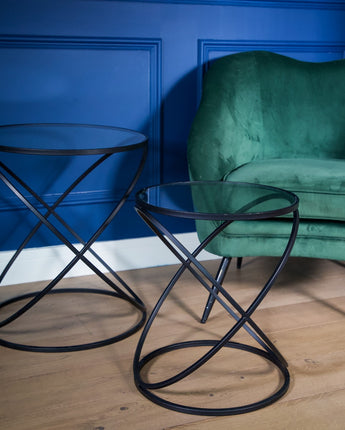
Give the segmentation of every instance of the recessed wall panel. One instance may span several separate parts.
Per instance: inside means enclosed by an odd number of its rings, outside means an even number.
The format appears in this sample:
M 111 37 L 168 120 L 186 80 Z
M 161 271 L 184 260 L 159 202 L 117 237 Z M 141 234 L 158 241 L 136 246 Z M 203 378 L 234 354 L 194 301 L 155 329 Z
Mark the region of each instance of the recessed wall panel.
M 149 157 L 137 187 L 159 182 L 160 123 L 161 83 L 160 69 L 161 43 L 159 39 L 71 38 L 30 37 L 22 38 L 6 36 L 0 39 L 0 124 L 50 122 L 112 125 L 141 131 L 149 137 Z M 90 231 L 98 225 L 102 205 L 107 206 L 107 211 L 114 205 L 128 184 L 131 174 L 136 169 L 139 159 L 136 154 L 123 154 L 113 157 L 78 187 L 62 205 L 65 215 L 70 218 L 74 211 L 79 213 L 84 210 L 88 220 L 85 224 L 85 230 Z M 59 196 L 73 179 L 80 168 L 85 168 L 88 162 L 85 158 L 69 158 L 59 157 L 46 159 L 2 154 L 2 159 L 31 184 L 38 193 L 51 203 Z M 3 225 L 11 225 L 11 219 L 16 219 L 16 228 L 2 231 L 0 241 L 2 249 L 14 248 L 20 225 L 22 230 L 30 222 L 22 208 L 22 204 L 2 185 L 1 189 L 0 216 Z M 44 245 L 56 243 L 55 239 L 49 238 L 43 241 Z M 104 239 L 114 239 L 111 228 Z M 39 246 L 42 242 L 33 240 L 30 246 Z M 130 217 L 136 219 L 134 210 Z

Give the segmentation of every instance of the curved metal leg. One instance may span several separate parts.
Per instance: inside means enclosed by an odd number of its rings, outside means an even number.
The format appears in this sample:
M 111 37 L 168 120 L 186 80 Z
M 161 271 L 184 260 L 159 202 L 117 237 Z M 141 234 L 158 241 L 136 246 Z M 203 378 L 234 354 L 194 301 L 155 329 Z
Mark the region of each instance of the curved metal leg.
M 138 213 L 151 228 L 176 256 L 182 264 L 164 291 L 153 310 L 143 330 L 136 349 L 133 364 L 134 380 L 139 391 L 150 400 L 166 408 L 181 412 L 200 415 L 232 415 L 252 411 L 273 403 L 285 394 L 289 386 L 290 379 L 286 361 L 277 349 L 252 319 L 252 315 L 271 288 L 275 280 L 285 264 L 290 253 L 297 234 L 298 222 L 298 211 L 294 212 L 293 226 L 288 243 L 280 260 L 273 273 L 267 282 L 257 295 L 248 309 L 244 310 L 222 286 L 219 281 L 222 277 L 228 262 L 222 261 L 223 270 L 218 271 L 218 279 L 214 279 L 209 273 L 198 261 L 196 257 L 218 233 L 224 229 L 230 222 L 225 222 L 214 231 L 192 254 L 156 219 L 149 213 L 137 209 Z M 281 375 L 281 383 L 276 392 L 257 402 L 237 407 L 221 408 L 195 407 L 171 402 L 152 392 L 156 389 L 167 387 L 180 381 L 201 367 L 207 362 L 223 347 L 228 348 L 240 349 L 260 356 L 271 362 L 279 371 Z M 142 357 L 141 355 L 146 338 L 154 321 L 167 297 L 185 270 L 189 270 L 204 288 L 222 305 L 235 320 L 234 324 L 220 340 L 204 340 L 180 342 L 161 347 Z M 196 361 L 177 374 L 167 379 L 153 383 L 144 380 L 141 373 L 145 366 L 155 358 L 171 351 L 187 348 L 205 347 L 210 346 L 209 350 Z M 233 336 L 242 328 L 246 329 L 262 348 L 255 347 L 232 341 Z
M 0 171 L 0 178 L 3 182 L 24 204 L 30 211 L 36 215 L 39 221 L 23 241 L 14 255 L 0 275 L 0 280 L 2 280 L 20 253 L 40 227 L 44 225 L 52 231 L 73 253 L 74 257 L 65 267 L 43 290 L 16 297 L 0 304 L 0 308 L 3 308 L 11 303 L 30 298 L 31 300 L 8 317 L 0 322 L 0 327 L 6 326 L 27 312 L 47 294 L 66 293 L 92 293 L 101 294 L 124 300 L 131 304 L 140 312 L 141 316 L 134 326 L 119 335 L 99 341 L 86 344 L 67 346 L 46 346 L 25 345 L 12 342 L 0 338 L 0 345 L 22 350 L 45 352 L 57 352 L 76 351 L 94 348 L 116 342 L 131 335 L 142 327 L 146 318 L 146 309 L 144 304 L 141 300 L 119 275 L 99 256 L 90 248 L 118 213 L 136 184 L 143 169 L 147 154 L 147 148 L 145 145 L 137 170 L 120 200 L 89 240 L 85 241 L 54 211 L 59 205 L 80 182 L 97 167 L 103 163 L 111 154 L 107 154 L 101 157 L 81 174 L 66 190 L 51 207 L 9 168 L 0 162 L 0 166 L 8 175 L 8 178 Z M 75 289 L 60 289 L 56 291 L 52 290 L 61 280 L 79 261 L 83 261 L 94 273 L 100 277 L 111 290 Z M 78 250 L 57 227 L 48 220 L 49 216 L 54 216 L 57 221 L 82 244 L 82 249 Z M 9 178 L 10 178 L 22 187 L 46 209 L 47 213 L 43 214 L 31 204 L 19 189 Z M 114 279 L 112 279 L 100 270 L 84 256 L 89 251 L 104 267 Z

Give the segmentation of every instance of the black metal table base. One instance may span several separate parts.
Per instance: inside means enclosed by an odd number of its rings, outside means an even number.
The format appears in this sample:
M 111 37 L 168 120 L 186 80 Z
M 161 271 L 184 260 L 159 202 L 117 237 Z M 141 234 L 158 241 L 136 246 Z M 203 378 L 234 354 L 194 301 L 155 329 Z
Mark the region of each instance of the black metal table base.
M 133 368 L 135 384 L 139 391 L 150 400 L 161 406 L 180 412 L 199 415 L 231 415 L 254 411 L 275 402 L 285 394 L 289 386 L 290 379 L 286 360 L 272 342 L 252 319 L 252 315 L 270 290 L 278 275 L 284 267 L 291 252 L 297 234 L 299 217 L 297 208 L 293 213 L 291 234 L 283 254 L 269 279 L 256 296 L 249 307 L 245 309 L 223 288 L 222 283 L 229 261 L 222 260 L 217 276 L 213 277 L 196 258 L 205 246 L 234 220 L 223 221 L 191 254 L 176 238 L 167 228 L 144 207 L 137 205 L 136 210 L 146 223 L 179 260 L 182 264 L 162 294 L 147 321 L 138 343 L 133 362 Z M 192 407 L 171 402 L 152 392 L 155 390 L 170 386 L 182 380 L 200 368 L 223 348 L 234 348 L 258 355 L 269 361 L 280 371 L 282 378 L 281 386 L 272 394 L 260 401 L 242 406 L 214 409 L 206 407 Z M 204 340 L 184 342 L 161 347 L 142 357 L 142 352 L 145 341 L 153 323 L 165 301 L 185 270 L 189 271 L 193 276 L 208 292 L 213 301 L 217 301 L 235 321 L 233 326 L 229 330 L 219 341 Z M 202 346 L 210 346 L 209 350 L 191 365 L 170 378 L 159 382 L 151 383 L 144 379 L 142 375 L 144 367 L 158 356 L 174 350 Z M 257 343 L 260 348 L 234 342 L 232 339 L 243 328 Z M 203 317 L 201 323 L 205 322 L 207 318 Z
M 153 402 L 163 407 L 179 412 L 197 415 L 212 416 L 219 416 L 234 415 L 254 411 L 267 406 L 273 403 L 282 397 L 288 391 L 290 380 L 290 376 L 287 368 L 285 364 L 277 359 L 275 355 L 271 352 L 267 352 L 249 345 L 230 341 L 224 344 L 224 348 L 233 348 L 255 354 L 271 362 L 280 372 L 282 381 L 280 386 L 275 393 L 262 400 L 241 406 L 224 408 L 204 408 L 189 406 L 171 402 L 153 393 L 153 389 L 162 388 L 171 384 L 166 382 L 153 384 L 143 382 L 141 378 L 137 378 L 136 385 L 139 391 L 146 397 Z M 156 350 L 147 355 L 138 363 L 137 368 L 138 372 L 141 372 L 145 366 L 150 363 L 153 359 L 159 356 L 172 351 L 186 348 L 205 347 L 205 346 L 212 347 L 216 346 L 218 342 L 213 340 L 202 340 L 198 341 L 183 342 L 170 345 L 164 347 Z
M 52 346 L 44 347 L 19 344 L 0 338 L 0 345 L 21 350 L 43 352 L 54 352 L 77 351 L 94 348 L 114 343 L 129 336 L 143 326 L 146 318 L 146 309 L 144 304 L 141 300 L 119 275 L 93 250 L 92 246 L 116 216 L 133 190 L 143 170 L 148 150 L 146 137 L 142 135 L 138 140 L 127 145 L 99 147 L 95 144 L 95 149 L 56 149 L 52 148 L 34 149 L 2 147 L 3 152 L 17 153 L 26 155 L 61 156 L 69 157 L 79 155 L 85 157 L 90 155 L 96 157 L 91 159 L 88 167 L 80 173 L 72 183 L 61 194 L 54 203 L 49 204 L 24 180 L 7 165 L 0 161 L 0 180 L 23 204 L 37 218 L 37 222 L 21 243 L 6 266 L 0 274 L 0 284 L 16 260 L 38 230 L 43 226 L 49 229 L 73 254 L 71 260 L 61 271 L 42 291 L 30 293 L 16 297 L 0 304 L 0 309 L 10 304 L 27 298 L 32 299 L 8 317 L 0 321 L 0 329 L 8 325 L 22 316 L 34 306 L 45 296 L 49 294 L 74 293 L 84 293 L 101 294 L 126 301 L 141 313 L 141 318 L 135 325 L 119 335 L 96 342 L 70 346 Z M 113 155 L 124 152 L 141 150 L 140 159 L 136 169 L 129 180 L 129 184 L 117 202 L 101 224 L 88 240 L 84 240 L 56 211 L 59 207 L 81 182 Z M 96 275 L 102 280 L 109 290 L 89 289 L 54 289 L 59 282 L 63 279 L 78 262 L 82 262 Z M 102 271 L 87 257 L 87 252 L 102 265 Z M 92 126 L 84 126 L 86 127 L 103 129 L 120 130 L 112 127 Z M 58 127 L 85 127 L 78 125 L 60 125 Z M 79 246 L 74 245 L 68 237 L 69 234 Z M 46 126 L 57 126 L 52 123 Z
M 115 343 L 130 336 L 142 327 L 146 318 L 146 311 L 142 312 L 141 306 L 137 306 L 141 316 L 137 322 L 130 328 L 124 332 L 115 336 L 93 342 L 76 345 L 56 346 L 47 346 L 27 345 L 13 342 L 0 338 L 0 345 L 10 348 L 20 350 L 34 352 L 45 352 L 49 353 L 79 351 L 97 348 Z M 107 290 L 87 288 L 59 288 L 61 289 L 51 291 L 48 295 L 63 294 L 81 294 L 92 294 L 103 295 L 122 300 L 129 301 L 126 297 L 121 296 L 115 292 Z M 37 291 L 17 296 L 1 303 L 0 305 L 0 309 L 17 302 L 31 298 L 37 297 L 41 292 Z

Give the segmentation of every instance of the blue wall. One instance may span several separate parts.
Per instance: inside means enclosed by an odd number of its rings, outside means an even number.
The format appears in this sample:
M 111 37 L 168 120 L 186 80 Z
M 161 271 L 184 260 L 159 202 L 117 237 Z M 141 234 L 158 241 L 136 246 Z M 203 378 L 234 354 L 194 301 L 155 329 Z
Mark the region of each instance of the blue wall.
M 189 128 L 199 100 L 203 73 L 213 59 L 234 52 L 256 49 L 270 50 L 308 61 L 323 61 L 344 58 L 345 44 L 345 2 L 341 0 L 333 1 L 285 1 L 175 0 L 167 1 L 35 0 L 0 0 L 0 123 L 45 122 L 75 122 L 114 125 L 136 129 L 149 135 L 150 141 L 149 159 L 139 185 L 187 179 L 186 142 Z M 76 193 L 62 210 L 65 216 L 75 219 L 85 238 L 89 229 L 93 229 L 118 197 L 118 189 L 124 186 L 123 180 L 114 173 L 114 182 L 91 180 L 83 194 Z M 0 217 L 0 250 L 15 248 L 22 234 L 33 221 L 1 185 Z M 151 234 L 133 211 L 133 197 L 101 239 L 105 240 L 143 236 Z M 49 169 L 50 187 L 44 179 L 40 192 L 50 198 L 61 191 L 53 179 L 62 172 L 69 178 L 74 170 L 56 161 Z M 37 185 L 36 169 L 28 168 L 27 162 L 7 159 L 15 167 L 21 162 L 21 171 Z M 43 230 L 29 246 L 42 246 L 58 243 Z M 126 158 L 122 162 L 131 168 L 131 161 Z

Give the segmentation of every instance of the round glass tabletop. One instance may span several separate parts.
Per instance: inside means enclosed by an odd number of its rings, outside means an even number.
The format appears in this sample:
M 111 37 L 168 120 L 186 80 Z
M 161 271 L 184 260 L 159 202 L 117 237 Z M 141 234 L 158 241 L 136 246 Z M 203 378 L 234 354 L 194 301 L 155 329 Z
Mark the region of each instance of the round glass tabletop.
M 141 146 L 147 142 L 147 137 L 141 133 L 127 129 L 108 126 L 77 124 L 19 124 L 17 125 L 6 125 L 0 126 L 0 151 L 5 152 L 42 155 L 79 155 L 102 154 L 112 153 L 126 151 Z
M 292 193 L 278 188 L 257 184 L 234 182 L 212 181 L 202 181 L 198 182 L 180 182 L 148 187 L 138 192 L 136 198 L 136 204 L 137 208 L 171 216 L 197 219 L 230 220 L 263 219 L 287 214 L 297 209 L 298 205 L 298 197 Z

